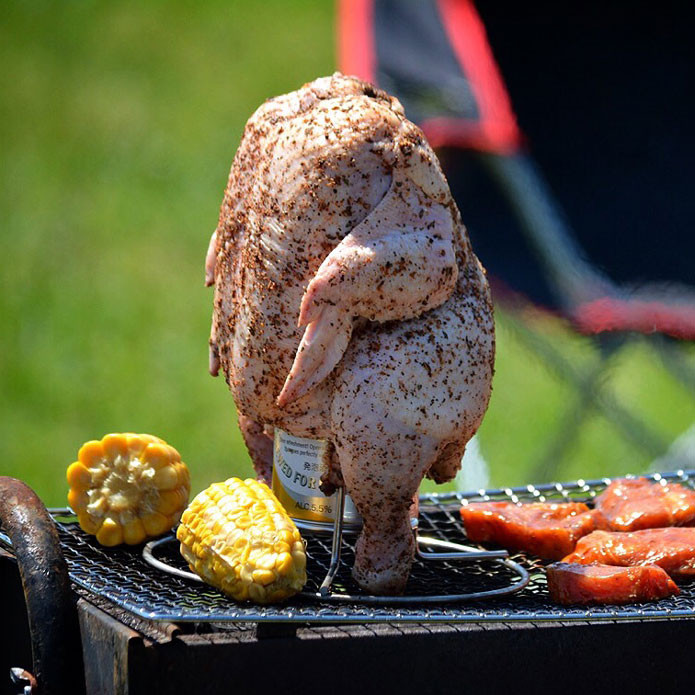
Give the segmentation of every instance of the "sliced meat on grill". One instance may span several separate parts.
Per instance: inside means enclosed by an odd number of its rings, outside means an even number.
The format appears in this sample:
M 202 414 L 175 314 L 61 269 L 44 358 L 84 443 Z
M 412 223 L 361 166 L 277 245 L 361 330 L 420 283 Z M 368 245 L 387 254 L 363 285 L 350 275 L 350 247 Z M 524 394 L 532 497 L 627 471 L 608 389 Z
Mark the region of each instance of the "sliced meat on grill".
M 670 527 L 670 528 L 648 529 L 632 532 L 616 532 L 596 531 L 582 538 L 578 541 L 574 552 L 564 558 L 562 562 L 571 562 L 583 564 L 600 563 L 617 566 L 656 565 L 661 566 L 672 578 L 695 578 L 695 527 Z
M 600 564 L 586 565 L 563 562 L 551 564 L 547 569 L 547 579 L 550 596 L 554 602 L 565 605 L 580 604 L 619 604 L 655 600 L 680 593 L 678 587 L 661 567 L 655 565 L 619 567 Z
M 511 550 L 522 550 L 546 559 L 557 560 L 562 558 L 574 549 L 578 539 L 603 526 L 600 515 L 581 503 L 532 503 L 519 505 L 509 502 L 482 502 L 465 505 L 460 510 L 468 538 L 474 542 L 491 542 Z
M 603 513 L 613 531 L 630 531 L 671 526 L 686 526 L 695 524 L 695 492 L 675 483 L 667 484 L 654 483 L 644 478 L 615 480 L 595 501 L 595 507 Z

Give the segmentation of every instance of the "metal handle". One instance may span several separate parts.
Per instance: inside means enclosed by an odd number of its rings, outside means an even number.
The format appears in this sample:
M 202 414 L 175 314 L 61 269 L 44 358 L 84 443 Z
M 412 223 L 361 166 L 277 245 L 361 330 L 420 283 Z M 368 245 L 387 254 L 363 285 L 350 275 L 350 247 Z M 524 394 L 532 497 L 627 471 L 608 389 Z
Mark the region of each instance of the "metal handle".
M 0 476 L 0 525 L 10 541 L 18 566 L 24 593 L 32 644 L 33 672 L 38 687 L 30 691 L 42 695 L 79 694 L 85 691 L 80 634 L 75 599 L 71 590 L 67 566 L 60 547 L 60 541 L 54 522 L 42 502 L 29 486 L 14 478 Z
M 508 551 L 504 550 L 499 550 L 487 551 L 476 548 L 432 537 L 418 536 L 417 537 L 417 553 L 420 558 L 426 560 L 461 560 L 498 559 L 504 559 L 509 557 Z M 450 552 L 423 552 L 421 547 L 442 548 Z

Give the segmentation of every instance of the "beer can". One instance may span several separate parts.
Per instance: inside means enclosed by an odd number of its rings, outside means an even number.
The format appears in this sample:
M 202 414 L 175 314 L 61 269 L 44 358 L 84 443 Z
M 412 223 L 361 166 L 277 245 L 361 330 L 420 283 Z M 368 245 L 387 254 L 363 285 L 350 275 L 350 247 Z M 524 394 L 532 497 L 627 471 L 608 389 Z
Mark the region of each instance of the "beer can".
M 318 440 L 294 436 L 275 426 L 274 431 L 274 446 L 272 488 L 275 495 L 299 528 L 314 531 L 332 531 L 338 509 L 338 495 L 325 496 L 319 489 L 321 474 L 328 464 L 329 444 L 326 440 Z M 343 528 L 348 531 L 361 529 L 362 520 L 351 498 L 346 494 L 343 518 Z

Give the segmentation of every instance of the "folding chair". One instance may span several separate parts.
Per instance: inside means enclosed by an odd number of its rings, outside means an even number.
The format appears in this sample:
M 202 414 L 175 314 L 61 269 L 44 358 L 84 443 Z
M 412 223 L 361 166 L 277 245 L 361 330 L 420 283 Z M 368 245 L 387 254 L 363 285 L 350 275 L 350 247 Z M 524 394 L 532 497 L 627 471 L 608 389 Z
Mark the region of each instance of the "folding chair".
M 400 98 L 409 117 L 420 125 L 433 146 L 441 149 L 442 162 L 455 194 L 461 192 L 455 180 L 471 159 L 503 196 L 514 215 L 523 238 L 512 240 L 525 254 L 519 264 L 529 269 L 523 278 L 510 269 L 513 263 L 496 267 L 495 254 L 482 255 L 474 227 L 470 229 L 474 246 L 491 272 L 496 305 L 504 308 L 505 323 L 551 370 L 574 387 L 575 399 L 561 419 L 533 473 L 534 480 L 551 479 L 589 412 L 600 412 L 626 439 L 656 459 L 669 449 L 669 440 L 621 404 L 602 385 L 615 358 L 636 333 L 650 336 L 650 343 L 666 367 L 695 394 L 695 373 L 673 340 L 695 341 L 695 290 L 680 285 L 677 289 L 646 285 L 628 290 L 618 285 L 588 261 L 526 145 L 489 43 L 483 23 L 471 0 L 342 0 L 339 4 L 338 31 L 339 69 L 377 84 Z M 573 365 L 550 340 L 527 325 L 519 309 L 529 302 L 514 286 L 528 287 L 530 280 L 542 286 L 536 294 L 567 318 L 578 332 L 595 337 L 601 359 L 583 370 Z M 467 220 L 465 198 L 460 206 Z

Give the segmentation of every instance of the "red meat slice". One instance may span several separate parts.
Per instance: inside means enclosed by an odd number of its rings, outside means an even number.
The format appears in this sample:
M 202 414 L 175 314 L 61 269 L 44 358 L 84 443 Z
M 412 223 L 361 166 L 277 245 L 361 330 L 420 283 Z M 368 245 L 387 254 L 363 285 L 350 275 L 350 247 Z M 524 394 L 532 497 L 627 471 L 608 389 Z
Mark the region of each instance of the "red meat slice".
M 642 529 L 691 525 L 695 524 L 695 492 L 675 483 L 664 485 L 652 482 L 644 478 L 617 480 L 610 484 L 595 500 L 595 507 L 604 515 L 613 531 L 634 531 Z
M 665 570 L 672 578 L 695 578 L 695 527 L 671 527 L 669 528 L 648 529 L 632 532 L 614 532 L 596 531 L 582 538 L 578 541 L 574 552 L 564 558 L 563 562 L 586 564 L 599 563 L 616 566 L 657 565 Z
M 460 511 L 468 538 L 474 542 L 491 542 L 511 550 L 523 550 L 545 559 L 555 560 L 560 559 L 573 550 L 579 538 L 597 529 L 604 527 L 600 514 L 591 510 L 583 503 L 533 503 L 518 505 L 508 502 L 481 502 L 464 505 Z
M 620 604 L 639 601 L 650 601 L 679 594 L 679 589 L 662 568 L 654 565 L 627 567 L 618 567 L 599 564 L 587 565 L 560 562 L 550 565 L 547 569 L 548 588 L 553 601 L 562 605 L 581 604 Z

